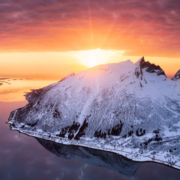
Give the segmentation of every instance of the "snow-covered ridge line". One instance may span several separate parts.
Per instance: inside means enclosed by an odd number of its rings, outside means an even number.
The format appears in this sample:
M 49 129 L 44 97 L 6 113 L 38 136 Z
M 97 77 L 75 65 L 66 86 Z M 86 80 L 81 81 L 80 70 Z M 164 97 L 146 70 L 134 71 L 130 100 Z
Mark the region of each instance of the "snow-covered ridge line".
M 66 144 L 70 143 L 75 144 L 79 143 L 84 145 L 89 144 L 94 148 L 97 144 L 101 144 L 101 148 L 111 149 L 111 146 L 115 147 L 119 154 L 125 155 L 122 150 L 129 152 L 134 152 L 138 155 L 132 160 L 137 160 L 139 156 L 144 157 L 148 156 L 153 157 L 153 162 L 161 162 L 166 164 L 170 164 L 180 169 L 180 139 L 180 83 L 167 78 L 163 70 L 158 66 L 145 61 L 143 56 L 139 61 L 134 64 L 130 61 L 126 61 L 118 63 L 101 65 L 88 69 L 76 75 L 72 74 L 68 76 L 59 82 L 53 84 L 41 89 L 35 90 L 27 94 L 26 99 L 30 102 L 26 106 L 12 112 L 9 118 L 9 124 L 11 124 L 11 128 L 30 135 L 40 137 L 38 134 L 45 136 L 55 137 L 55 141 L 61 140 Z

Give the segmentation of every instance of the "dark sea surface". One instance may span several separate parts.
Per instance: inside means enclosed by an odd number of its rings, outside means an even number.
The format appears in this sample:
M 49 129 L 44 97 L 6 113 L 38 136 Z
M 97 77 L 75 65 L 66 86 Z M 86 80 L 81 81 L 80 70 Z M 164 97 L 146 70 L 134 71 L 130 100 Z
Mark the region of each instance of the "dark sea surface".
M 0 102 L 0 180 L 71 180 L 109 180 L 163 180 L 180 180 L 180 171 L 157 163 L 144 163 L 140 164 L 135 162 L 128 161 L 122 157 L 111 153 L 73 146 L 66 146 L 48 141 L 45 141 L 27 136 L 16 131 L 9 131 L 9 125 L 5 123 L 8 119 L 9 115 L 11 111 L 24 106 L 27 102 Z

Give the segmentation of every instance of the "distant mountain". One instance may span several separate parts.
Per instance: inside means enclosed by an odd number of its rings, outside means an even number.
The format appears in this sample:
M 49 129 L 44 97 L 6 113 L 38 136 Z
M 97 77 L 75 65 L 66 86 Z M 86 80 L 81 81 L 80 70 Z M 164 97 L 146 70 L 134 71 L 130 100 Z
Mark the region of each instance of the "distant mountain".
M 103 149 L 107 151 L 112 151 L 127 157 L 127 158 L 138 161 L 152 161 L 167 164 L 176 168 L 180 169 L 180 98 L 180 83 L 167 78 L 164 72 L 160 67 L 145 61 L 143 56 L 139 61 L 134 64 L 130 60 L 118 63 L 97 66 L 84 71 L 76 75 L 73 74 L 59 82 L 50 85 L 44 88 L 27 93 L 26 98 L 29 102 L 25 107 L 12 112 L 9 118 L 9 123 L 12 129 L 32 136 L 46 139 L 65 144 L 74 144 L 97 149 Z
M 174 81 L 180 81 L 180 70 L 179 70 L 172 79 Z

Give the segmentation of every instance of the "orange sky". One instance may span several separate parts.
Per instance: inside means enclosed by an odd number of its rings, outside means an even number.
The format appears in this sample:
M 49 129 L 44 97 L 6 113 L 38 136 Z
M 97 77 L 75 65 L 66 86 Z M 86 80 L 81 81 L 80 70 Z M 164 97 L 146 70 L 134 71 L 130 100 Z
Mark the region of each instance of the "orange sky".
M 57 80 L 62 78 L 72 72 L 77 73 L 87 68 L 88 64 L 87 59 L 91 57 L 88 56 L 88 50 L 102 49 L 102 54 L 106 54 L 104 61 L 102 55 L 99 59 L 95 58 L 91 61 L 98 61 L 94 64 L 117 62 L 130 59 L 134 62 L 138 60 L 141 56 L 145 56 L 145 59 L 162 67 L 168 76 L 171 77 L 180 69 L 180 13 L 179 9 L 180 5 L 180 1 L 174 0 L 145 0 L 141 1 L 137 0 L 98 0 L 86 0 L 82 1 L 74 0 L 59 1 L 49 0 L 48 1 L 42 0 L 29 0 L 25 1 L 19 0 L 0 1 L 0 22 L 1 26 L 0 31 L 0 77 L 21 78 L 28 78 L 48 80 Z M 84 56 L 83 49 L 88 57 Z
M 142 56 L 124 56 L 122 51 L 103 50 L 99 50 L 87 51 L 81 51 L 61 52 L 57 53 L 57 52 L 46 52 L 36 53 L 35 52 L 29 53 L 0 53 L 0 77 L 15 78 L 29 78 L 35 80 L 59 80 L 69 74 L 73 72 L 78 73 L 88 68 L 90 64 L 95 65 L 109 63 L 114 63 L 130 59 L 131 61 L 135 62 Z M 146 60 L 156 64 L 160 65 L 167 75 L 170 79 L 180 68 L 180 58 L 173 58 L 151 57 L 146 56 L 145 59 Z M 91 56 L 91 52 L 96 51 L 100 52 L 96 59 L 96 57 Z

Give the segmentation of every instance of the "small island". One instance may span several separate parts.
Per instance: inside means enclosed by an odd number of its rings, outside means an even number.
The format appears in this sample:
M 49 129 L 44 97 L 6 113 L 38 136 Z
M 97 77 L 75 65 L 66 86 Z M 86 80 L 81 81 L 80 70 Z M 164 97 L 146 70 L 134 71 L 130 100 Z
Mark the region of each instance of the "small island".
M 58 82 L 50 85 L 41 89 L 35 89 L 25 95 L 29 103 L 24 107 L 16 110 L 11 113 L 8 122 L 12 130 L 16 130 L 27 135 L 67 145 L 75 145 L 112 152 L 123 156 L 131 160 L 141 162 L 150 161 L 164 164 L 175 168 L 180 169 L 180 93 L 180 70 L 172 79 L 168 79 L 164 71 L 158 66 L 145 61 L 144 56 L 140 60 L 134 63 L 129 60 L 124 62 L 101 65 L 86 70 L 76 75 L 72 73 Z

